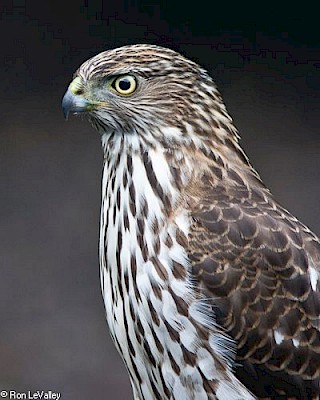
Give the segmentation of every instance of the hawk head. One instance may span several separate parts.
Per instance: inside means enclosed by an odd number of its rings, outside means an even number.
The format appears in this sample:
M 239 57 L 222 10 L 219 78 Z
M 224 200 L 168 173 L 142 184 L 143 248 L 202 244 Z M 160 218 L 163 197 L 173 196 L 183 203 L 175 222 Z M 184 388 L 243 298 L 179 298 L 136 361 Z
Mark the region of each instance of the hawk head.
M 233 141 L 237 142 L 237 134 L 219 93 L 211 78 L 204 69 L 172 50 L 152 45 L 131 45 L 103 52 L 85 62 L 77 71 L 63 99 L 63 108 L 66 118 L 70 112 L 77 113 L 86 112 L 93 126 L 102 134 L 113 133 L 136 135 L 150 143 L 155 141 L 167 143 L 171 146 L 176 142 L 190 144 L 212 139 L 214 134 L 216 140 L 224 142 L 226 136 Z

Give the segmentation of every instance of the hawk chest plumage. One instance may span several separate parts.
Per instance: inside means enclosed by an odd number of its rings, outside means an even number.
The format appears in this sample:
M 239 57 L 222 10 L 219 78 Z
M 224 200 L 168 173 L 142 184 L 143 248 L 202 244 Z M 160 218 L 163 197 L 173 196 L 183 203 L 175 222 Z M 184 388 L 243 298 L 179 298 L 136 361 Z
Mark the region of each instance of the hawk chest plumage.
M 105 160 L 103 173 L 100 242 L 101 285 L 110 333 L 128 369 L 137 398 L 182 399 L 201 399 L 216 398 L 213 392 L 219 389 L 216 380 L 221 373 L 218 359 L 231 360 L 233 343 L 214 324 L 214 320 L 205 304 L 193 285 L 190 274 L 190 263 L 185 247 L 191 221 L 186 205 L 186 199 L 182 198 L 172 169 L 175 165 L 169 166 L 167 156 L 161 148 L 148 150 L 137 144 L 135 134 L 130 137 L 116 134 L 103 136 L 103 147 L 105 151 Z M 181 161 L 181 180 L 186 184 L 192 173 L 189 166 Z M 204 378 L 213 386 L 212 395 L 208 395 L 203 385 Z M 220 393 L 226 390 L 233 391 L 232 385 L 227 382 L 225 387 L 220 387 Z M 212 335 L 200 335 L 209 327 L 213 328 Z M 216 362 L 212 357 L 217 352 Z M 195 361 L 200 358 L 200 366 Z

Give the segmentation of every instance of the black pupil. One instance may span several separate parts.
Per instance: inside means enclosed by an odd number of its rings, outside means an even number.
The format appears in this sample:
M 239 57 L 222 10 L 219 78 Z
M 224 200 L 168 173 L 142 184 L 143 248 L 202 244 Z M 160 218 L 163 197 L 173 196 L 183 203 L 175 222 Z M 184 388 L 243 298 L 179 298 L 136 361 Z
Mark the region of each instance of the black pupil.
M 124 91 L 125 91 L 129 90 L 131 86 L 131 82 L 127 79 L 121 79 L 119 82 L 119 88 Z

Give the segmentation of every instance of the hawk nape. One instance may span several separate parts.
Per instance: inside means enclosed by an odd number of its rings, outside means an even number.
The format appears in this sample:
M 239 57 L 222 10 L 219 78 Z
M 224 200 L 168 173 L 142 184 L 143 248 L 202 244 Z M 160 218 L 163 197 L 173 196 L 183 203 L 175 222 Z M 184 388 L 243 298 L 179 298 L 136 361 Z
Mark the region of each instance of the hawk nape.
M 205 70 L 172 50 L 150 45 L 132 45 L 104 52 L 85 62 L 78 70 L 63 99 L 64 114 L 86 112 L 91 123 L 101 134 L 104 155 L 100 239 L 101 282 L 108 324 L 112 338 L 127 367 L 136 400 L 163 399 L 187 400 L 218 399 L 314 399 L 319 397 L 320 355 L 319 315 L 320 311 L 319 282 L 320 246 L 318 238 L 278 203 L 264 185 L 239 145 L 239 137 L 215 84 Z

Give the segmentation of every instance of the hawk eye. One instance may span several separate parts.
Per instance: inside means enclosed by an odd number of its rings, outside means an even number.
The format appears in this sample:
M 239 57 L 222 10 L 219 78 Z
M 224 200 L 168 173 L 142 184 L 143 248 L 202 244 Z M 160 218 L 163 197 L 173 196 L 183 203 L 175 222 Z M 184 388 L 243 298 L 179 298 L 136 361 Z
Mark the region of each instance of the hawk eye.
M 132 94 L 135 90 L 137 85 L 136 80 L 133 76 L 129 75 L 125 75 L 117 77 L 114 81 L 113 81 L 111 86 L 120 94 L 125 96 L 128 95 Z

